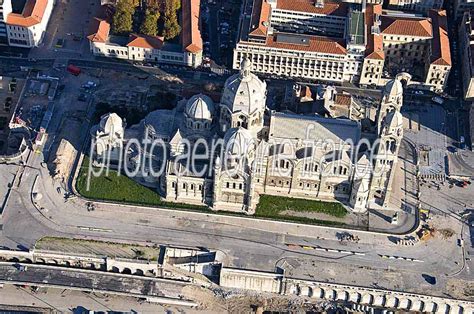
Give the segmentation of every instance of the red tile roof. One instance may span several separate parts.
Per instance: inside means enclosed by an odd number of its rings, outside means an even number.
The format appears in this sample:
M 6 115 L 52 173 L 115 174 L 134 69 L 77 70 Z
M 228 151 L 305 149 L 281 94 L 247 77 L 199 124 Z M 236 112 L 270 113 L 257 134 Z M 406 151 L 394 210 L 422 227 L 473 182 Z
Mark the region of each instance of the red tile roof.
M 452 65 L 449 39 L 448 32 L 447 20 L 446 11 L 442 10 L 429 10 L 429 17 L 431 18 L 433 26 L 433 34 L 431 57 L 431 64 L 450 66 Z
M 200 0 L 182 0 L 182 31 L 181 36 L 183 49 L 188 52 L 193 53 L 197 53 L 203 50 L 203 44 L 200 29 L 200 23 L 199 19 L 200 13 Z
M 163 45 L 163 37 L 155 36 L 139 35 L 135 34 L 131 34 L 127 46 L 132 47 L 146 48 L 153 49 L 160 49 Z
M 267 36 L 265 46 L 268 47 L 280 49 L 295 50 L 301 51 L 316 52 L 330 54 L 344 55 L 348 52 L 345 47 L 345 41 L 339 38 L 335 38 L 318 36 L 312 36 L 304 35 L 304 38 L 309 40 L 307 44 L 301 44 L 286 42 L 277 41 L 277 33 Z M 255 43 L 251 42 L 246 42 L 246 44 L 253 45 L 261 46 L 262 44 Z
M 22 14 L 12 13 L 8 14 L 7 19 L 7 24 L 12 25 L 26 27 L 30 27 L 37 24 L 41 23 L 43 17 L 46 10 L 47 4 L 48 6 L 48 0 L 27 0 L 24 8 Z M 49 0 L 50 1 L 54 0 Z
M 321 6 L 317 6 L 315 0 L 277 0 L 276 8 L 281 10 L 294 11 L 305 12 L 326 15 L 347 16 L 347 7 L 346 3 L 340 2 L 324 1 L 324 4 Z
M 393 16 L 385 15 L 381 17 L 381 30 L 383 34 L 396 35 L 402 35 L 416 37 L 432 37 L 432 27 L 429 19 L 425 18 L 417 18 Z
M 265 0 L 255 0 L 254 5 L 252 10 L 251 25 L 251 30 L 249 34 L 255 36 L 260 36 L 265 37 L 267 33 L 269 22 L 271 7 L 269 3 Z
M 366 23 L 367 43 L 366 54 L 366 58 L 380 60 L 384 60 L 385 56 L 383 49 L 383 40 L 382 35 L 378 34 L 372 34 L 372 28 L 375 23 L 375 18 L 377 14 L 379 17 L 382 13 L 382 5 L 376 5 L 368 4 L 366 8 L 366 16 L 365 14 Z
M 109 35 L 110 29 L 110 24 L 105 20 L 97 18 L 94 18 L 92 22 L 90 34 L 87 37 L 90 41 L 95 42 L 100 42 L 104 43 L 106 42 Z

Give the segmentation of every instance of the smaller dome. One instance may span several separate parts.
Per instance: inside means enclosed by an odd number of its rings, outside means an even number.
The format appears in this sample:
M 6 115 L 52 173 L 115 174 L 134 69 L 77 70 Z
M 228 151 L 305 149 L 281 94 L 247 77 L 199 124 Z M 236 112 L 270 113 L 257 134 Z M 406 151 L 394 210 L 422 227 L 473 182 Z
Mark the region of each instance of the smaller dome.
M 109 113 L 102 116 L 100 122 L 99 127 L 100 125 L 100 131 L 107 134 L 109 133 L 113 133 L 120 132 L 123 128 L 123 122 L 121 118 L 115 113 Z
M 249 131 L 241 127 L 229 129 L 226 133 L 224 137 L 224 147 L 226 154 L 231 155 L 240 155 L 247 154 L 252 146 L 254 140 L 253 139 Z
M 390 97 L 395 97 L 404 95 L 403 94 L 403 86 L 400 80 L 401 79 L 396 78 L 391 80 L 385 85 L 384 94 Z
M 186 104 L 185 112 L 188 117 L 197 120 L 212 120 L 214 112 L 214 104 L 211 98 L 207 96 L 202 94 L 198 94 L 190 98 Z

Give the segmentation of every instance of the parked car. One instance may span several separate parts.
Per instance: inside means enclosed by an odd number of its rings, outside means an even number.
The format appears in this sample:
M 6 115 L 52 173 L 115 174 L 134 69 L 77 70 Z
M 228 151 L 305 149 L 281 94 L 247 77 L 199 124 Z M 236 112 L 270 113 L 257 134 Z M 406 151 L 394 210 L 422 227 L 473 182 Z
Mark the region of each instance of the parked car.
M 436 96 L 432 98 L 432 101 L 438 104 L 442 105 L 444 102 L 444 101 L 441 97 L 437 96 Z

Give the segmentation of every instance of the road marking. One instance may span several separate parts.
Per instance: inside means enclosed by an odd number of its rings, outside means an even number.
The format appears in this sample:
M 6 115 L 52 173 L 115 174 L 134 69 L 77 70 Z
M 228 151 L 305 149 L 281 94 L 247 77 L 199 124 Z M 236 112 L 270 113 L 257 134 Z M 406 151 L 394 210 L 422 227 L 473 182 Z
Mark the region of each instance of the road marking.
M 292 249 L 296 249 L 313 250 L 318 251 L 335 253 L 346 254 L 362 256 L 365 256 L 365 253 L 343 250 L 320 247 L 317 247 L 305 245 L 302 245 L 287 243 L 285 244 L 288 248 Z
M 405 257 L 395 256 L 388 255 L 378 254 L 378 256 L 384 259 L 393 259 L 406 261 L 417 262 L 424 262 L 423 260 L 419 260 L 419 259 Z
M 89 227 L 81 226 L 77 226 L 79 229 L 84 230 L 100 232 L 112 232 L 112 230 L 111 229 L 99 228 Z

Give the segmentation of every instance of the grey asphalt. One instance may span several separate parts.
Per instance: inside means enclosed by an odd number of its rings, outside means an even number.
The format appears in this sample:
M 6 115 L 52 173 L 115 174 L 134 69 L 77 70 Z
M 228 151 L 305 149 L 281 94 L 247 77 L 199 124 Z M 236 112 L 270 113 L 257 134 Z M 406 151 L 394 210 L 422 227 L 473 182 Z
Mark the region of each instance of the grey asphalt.
M 79 271 L 72 269 L 57 267 L 33 265 L 29 264 L 26 271 L 18 271 L 16 267 L 12 265 L 6 265 L 3 262 L 0 266 L 0 277 L 2 281 L 22 283 L 29 285 L 49 285 L 67 288 L 72 287 L 85 290 L 100 290 L 121 293 L 134 293 L 138 295 L 175 298 L 178 299 L 182 289 L 189 283 L 152 278 L 122 275 L 124 274 L 119 275 L 111 273 L 94 271 Z

